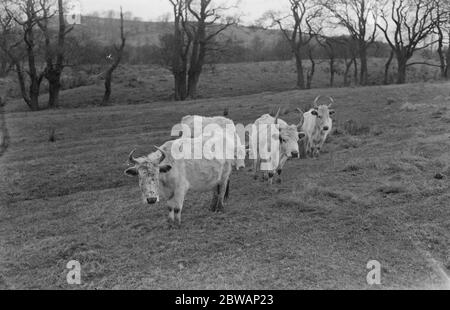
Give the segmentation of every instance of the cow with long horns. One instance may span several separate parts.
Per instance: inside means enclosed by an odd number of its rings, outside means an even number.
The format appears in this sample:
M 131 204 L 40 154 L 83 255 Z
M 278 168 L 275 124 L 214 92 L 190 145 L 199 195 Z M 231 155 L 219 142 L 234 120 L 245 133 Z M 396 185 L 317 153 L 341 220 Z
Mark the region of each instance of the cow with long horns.
M 335 114 L 335 111 L 330 109 L 335 102 L 332 97 L 328 97 L 329 103 L 328 105 L 319 105 L 319 100 L 322 98 L 319 95 L 314 102 L 314 107 L 309 111 L 304 114 L 304 120 L 303 124 L 302 129 L 306 136 L 306 150 L 307 154 L 313 157 L 318 158 L 325 142 L 328 136 L 332 130 L 333 122 L 331 116 Z
M 281 174 L 286 163 L 290 158 L 299 158 L 299 148 L 298 141 L 305 136 L 301 131 L 299 134 L 299 128 L 302 124 L 296 125 L 288 125 L 286 122 L 279 118 L 280 114 L 280 109 L 275 117 L 268 114 L 264 115 L 256 121 L 252 127 L 250 146 L 251 157 L 254 161 L 254 179 L 258 179 L 260 172 L 263 172 L 264 180 L 268 180 L 269 184 L 273 184 L 274 177 L 278 174 L 278 182 L 281 183 Z
M 223 117 L 208 117 L 189 115 L 182 118 L 181 122 L 181 126 L 185 125 L 189 130 L 189 136 L 187 137 L 195 138 L 201 135 L 207 134 L 212 131 L 218 130 L 220 132 L 224 132 L 230 134 L 234 136 L 235 150 L 235 158 L 234 167 L 238 170 L 245 168 L 245 157 L 246 159 L 245 147 L 239 135 L 234 122 L 230 119 Z M 180 129 L 183 131 L 184 127 Z
M 126 175 L 139 178 L 139 183 L 144 203 L 151 205 L 158 203 L 161 198 L 167 201 L 169 209 L 169 224 L 175 223 L 175 217 L 179 225 L 181 224 L 181 214 L 186 196 L 188 191 L 201 192 L 214 192 L 211 209 L 215 212 L 223 211 L 224 203 L 229 193 L 229 181 L 234 160 L 233 151 L 233 136 L 221 135 L 217 133 L 213 138 L 203 139 L 203 137 L 192 139 L 184 138 L 168 142 L 160 147 L 156 147 L 157 151 L 147 156 L 134 158 L 134 150 L 129 157 L 129 168 L 125 171 Z M 194 154 L 196 149 L 203 151 L 199 159 Z M 221 154 L 213 152 L 219 150 Z M 208 152 L 208 148 L 213 151 Z

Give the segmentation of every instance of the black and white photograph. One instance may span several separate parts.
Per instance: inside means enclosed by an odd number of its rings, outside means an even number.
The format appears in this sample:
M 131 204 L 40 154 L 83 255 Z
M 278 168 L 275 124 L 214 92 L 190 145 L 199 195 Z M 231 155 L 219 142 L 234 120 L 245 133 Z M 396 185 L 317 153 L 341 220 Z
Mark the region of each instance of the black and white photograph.
M 275 291 L 450 291 L 450 0 L 11 0 L 0 0 L 0 291 L 118 291 L 172 291 L 163 302 L 168 305 L 277 305 L 284 300 Z

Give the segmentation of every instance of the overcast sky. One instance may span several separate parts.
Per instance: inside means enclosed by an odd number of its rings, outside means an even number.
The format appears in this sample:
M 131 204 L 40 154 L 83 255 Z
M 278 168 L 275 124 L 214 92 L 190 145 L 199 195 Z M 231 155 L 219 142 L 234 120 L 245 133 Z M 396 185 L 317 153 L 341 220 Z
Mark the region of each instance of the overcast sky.
M 82 12 L 84 14 L 96 11 L 100 13 L 111 9 L 118 11 L 122 5 L 124 11 L 129 11 L 133 13 L 133 16 L 142 18 L 145 20 L 156 20 L 163 15 L 171 12 L 171 8 L 169 0 L 80 0 Z M 241 0 L 240 2 L 238 11 L 243 23 L 248 24 L 258 19 L 268 10 L 275 10 L 280 11 L 282 7 L 279 0 Z M 224 3 L 226 4 L 235 3 L 235 1 L 220 0 L 215 3 Z

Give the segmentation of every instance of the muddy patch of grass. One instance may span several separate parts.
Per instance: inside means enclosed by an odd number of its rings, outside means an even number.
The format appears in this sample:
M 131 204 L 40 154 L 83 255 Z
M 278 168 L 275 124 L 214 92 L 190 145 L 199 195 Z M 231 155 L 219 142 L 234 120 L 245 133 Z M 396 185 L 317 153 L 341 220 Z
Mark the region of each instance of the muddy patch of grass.
M 338 144 L 339 148 L 347 150 L 350 149 L 356 149 L 362 146 L 363 145 L 363 141 L 361 139 L 351 136 L 345 136 L 335 142 Z
M 383 168 L 381 164 L 382 163 L 377 160 L 371 159 L 354 159 L 347 163 L 342 170 L 342 172 L 348 172 L 346 173 L 356 172 L 369 169 L 378 170 Z
M 369 134 L 371 131 L 371 127 L 359 121 L 351 120 L 349 120 L 344 123 L 343 128 L 346 133 L 352 136 L 360 136 Z
M 344 190 L 345 191 L 340 191 L 327 188 L 323 188 L 315 185 L 311 185 L 306 188 L 304 192 L 304 197 L 306 201 L 311 200 L 330 200 L 335 201 L 341 203 L 357 203 L 358 201 L 357 197 L 354 193 Z
M 388 184 L 380 186 L 376 190 L 376 192 L 386 195 L 394 195 L 403 194 L 408 192 L 408 188 L 404 185 L 400 184 Z

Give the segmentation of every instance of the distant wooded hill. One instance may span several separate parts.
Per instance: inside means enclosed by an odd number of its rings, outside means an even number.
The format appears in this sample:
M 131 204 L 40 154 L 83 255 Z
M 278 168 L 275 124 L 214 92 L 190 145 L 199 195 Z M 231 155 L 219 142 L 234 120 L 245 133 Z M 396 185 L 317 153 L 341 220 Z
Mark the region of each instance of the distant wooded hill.
M 173 33 L 173 25 L 169 22 L 147 22 L 146 21 L 125 21 L 125 27 L 127 35 L 127 44 L 134 47 L 154 45 L 160 45 L 160 36 Z M 82 24 L 75 26 L 75 32 L 78 36 L 87 37 L 105 45 L 110 45 L 116 41 L 119 37 L 120 21 L 117 19 L 86 16 L 82 18 Z M 255 27 L 233 26 L 228 29 L 220 36 L 219 40 L 230 40 L 241 43 L 244 47 L 249 47 L 256 38 L 268 46 L 271 46 L 280 39 L 281 32 L 276 30 L 269 30 Z

